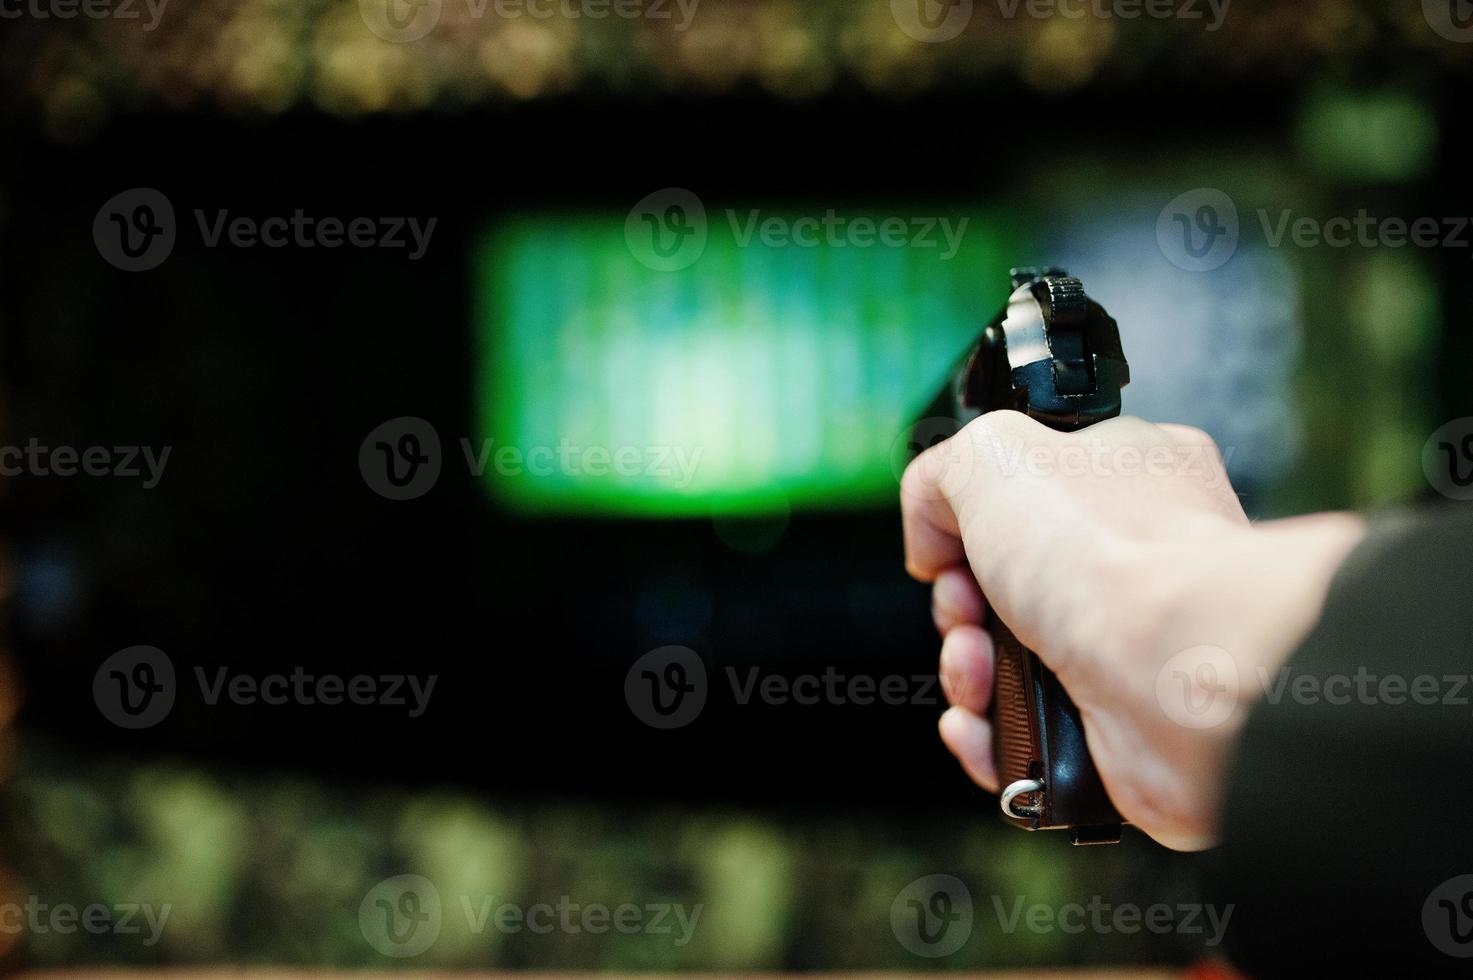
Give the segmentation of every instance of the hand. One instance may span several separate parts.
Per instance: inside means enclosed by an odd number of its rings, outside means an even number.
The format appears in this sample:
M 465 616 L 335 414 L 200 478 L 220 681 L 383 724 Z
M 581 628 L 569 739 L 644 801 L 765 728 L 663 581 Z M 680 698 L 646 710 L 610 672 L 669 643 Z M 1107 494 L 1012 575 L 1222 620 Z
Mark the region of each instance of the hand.
M 943 740 L 977 784 L 998 790 L 987 710 L 992 694 L 993 652 L 983 619 L 995 614 L 1054 672 L 1080 709 L 1088 744 L 1107 791 L 1124 818 L 1165 845 L 1189 851 L 1214 842 L 1227 758 L 1256 695 L 1317 621 L 1333 571 L 1365 531 L 1358 517 L 1332 513 L 1251 526 L 1232 490 L 1217 446 L 1200 430 L 1118 417 L 1072 433 L 1058 433 L 1015 411 L 986 414 L 914 460 L 901 481 L 907 570 L 919 580 L 933 582 L 933 613 L 942 636 L 941 679 L 951 706 L 939 722 Z M 1204 703 L 1213 710 L 1200 718 L 1191 713 Z

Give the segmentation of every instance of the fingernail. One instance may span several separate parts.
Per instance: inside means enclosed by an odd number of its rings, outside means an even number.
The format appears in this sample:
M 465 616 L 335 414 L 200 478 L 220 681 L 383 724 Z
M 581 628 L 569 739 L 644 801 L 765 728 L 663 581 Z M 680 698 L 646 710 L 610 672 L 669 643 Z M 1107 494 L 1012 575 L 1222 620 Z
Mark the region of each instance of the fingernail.
M 940 632 L 944 634 L 949 627 L 955 625 L 959 619 L 959 611 L 955 605 L 947 601 L 944 592 L 943 579 L 939 579 L 933 590 L 932 613 L 933 621 Z

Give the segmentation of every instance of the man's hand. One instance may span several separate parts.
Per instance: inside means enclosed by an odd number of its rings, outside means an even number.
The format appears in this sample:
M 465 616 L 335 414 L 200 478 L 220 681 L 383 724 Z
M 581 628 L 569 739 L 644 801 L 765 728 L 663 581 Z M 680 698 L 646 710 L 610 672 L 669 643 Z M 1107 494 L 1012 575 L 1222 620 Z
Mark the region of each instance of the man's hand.
M 1360 519 L 1335 513 L 1251 526 L 1227 480 L 1221 456 L 1211 439 L 1197 429 L 1118 417 L 1072 433 L 1058 433 L 1015 411 L 987 413 L 913 461 L 901 484 L 907 570 L 919 580 L 933 582 L 933 613 L 942 636 L 941 679 L 952 708 L 940 718 L 941 737 L 977 784 L 998 790 L 987 711 L 992 695 L 993 649 L 982 624 L 996 614 L 1054 672 L 1080 709 L 1089 746 L 1110 797 L 1124 818 L 1167 846 L 1193 850 L 1213 843 L 1225 765 L 1248 706 L 1316 622 L 1334 569 L 1364 533 Z

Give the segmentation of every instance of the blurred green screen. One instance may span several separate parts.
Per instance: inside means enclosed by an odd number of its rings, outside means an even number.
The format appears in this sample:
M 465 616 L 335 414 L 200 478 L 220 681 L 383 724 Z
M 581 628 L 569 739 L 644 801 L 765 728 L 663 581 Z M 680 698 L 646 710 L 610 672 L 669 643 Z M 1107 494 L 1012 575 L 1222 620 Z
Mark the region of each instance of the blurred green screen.
M 795 507 L 869 507 L 893 503 L 892 447 L 903 428 L 1006 294 L 1005 269 L 1033 251 L 1017 232 L 1024 222 L 962 208 L 931 209 L 951 221 L 952 243 L 934 226 L 935 247 L 857 243 L 842 235 L 798 236 L 781 243 L 746 233 L 754 219 L 793 229 L 800 218 L 823 220 L 826 211 L 777 213 L 746 206 L 710 209 L 703 251 L 686 267 L 664 272 L 627 238 L 626 214 L 523 214 L 500 221 L 488 232 L 475 256 L 478 446 L 484 481 L 498 502 L 514 510 L 570 514 L 669 516 L 757 514 Z M 902 219 L 912 237 L 934 220 L 917 210 L 871 207 L 837 211 L 847 223 Z

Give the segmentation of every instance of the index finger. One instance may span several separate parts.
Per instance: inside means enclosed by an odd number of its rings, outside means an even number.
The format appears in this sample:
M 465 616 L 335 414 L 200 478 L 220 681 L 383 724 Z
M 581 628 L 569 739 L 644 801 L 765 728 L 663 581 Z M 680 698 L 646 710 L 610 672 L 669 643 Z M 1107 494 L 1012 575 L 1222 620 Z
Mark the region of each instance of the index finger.
M 904 472 L 901 483 L 901 504 L 906 568 L 909 574 L 920 581 L 931 582 L 943 570 L 966 562 L 956 511 L 947 493 L 948 471 L 961 465 L 960 454 L 966 452 L 965 437 L 961 433 L 925 450 L 914 459 Z

